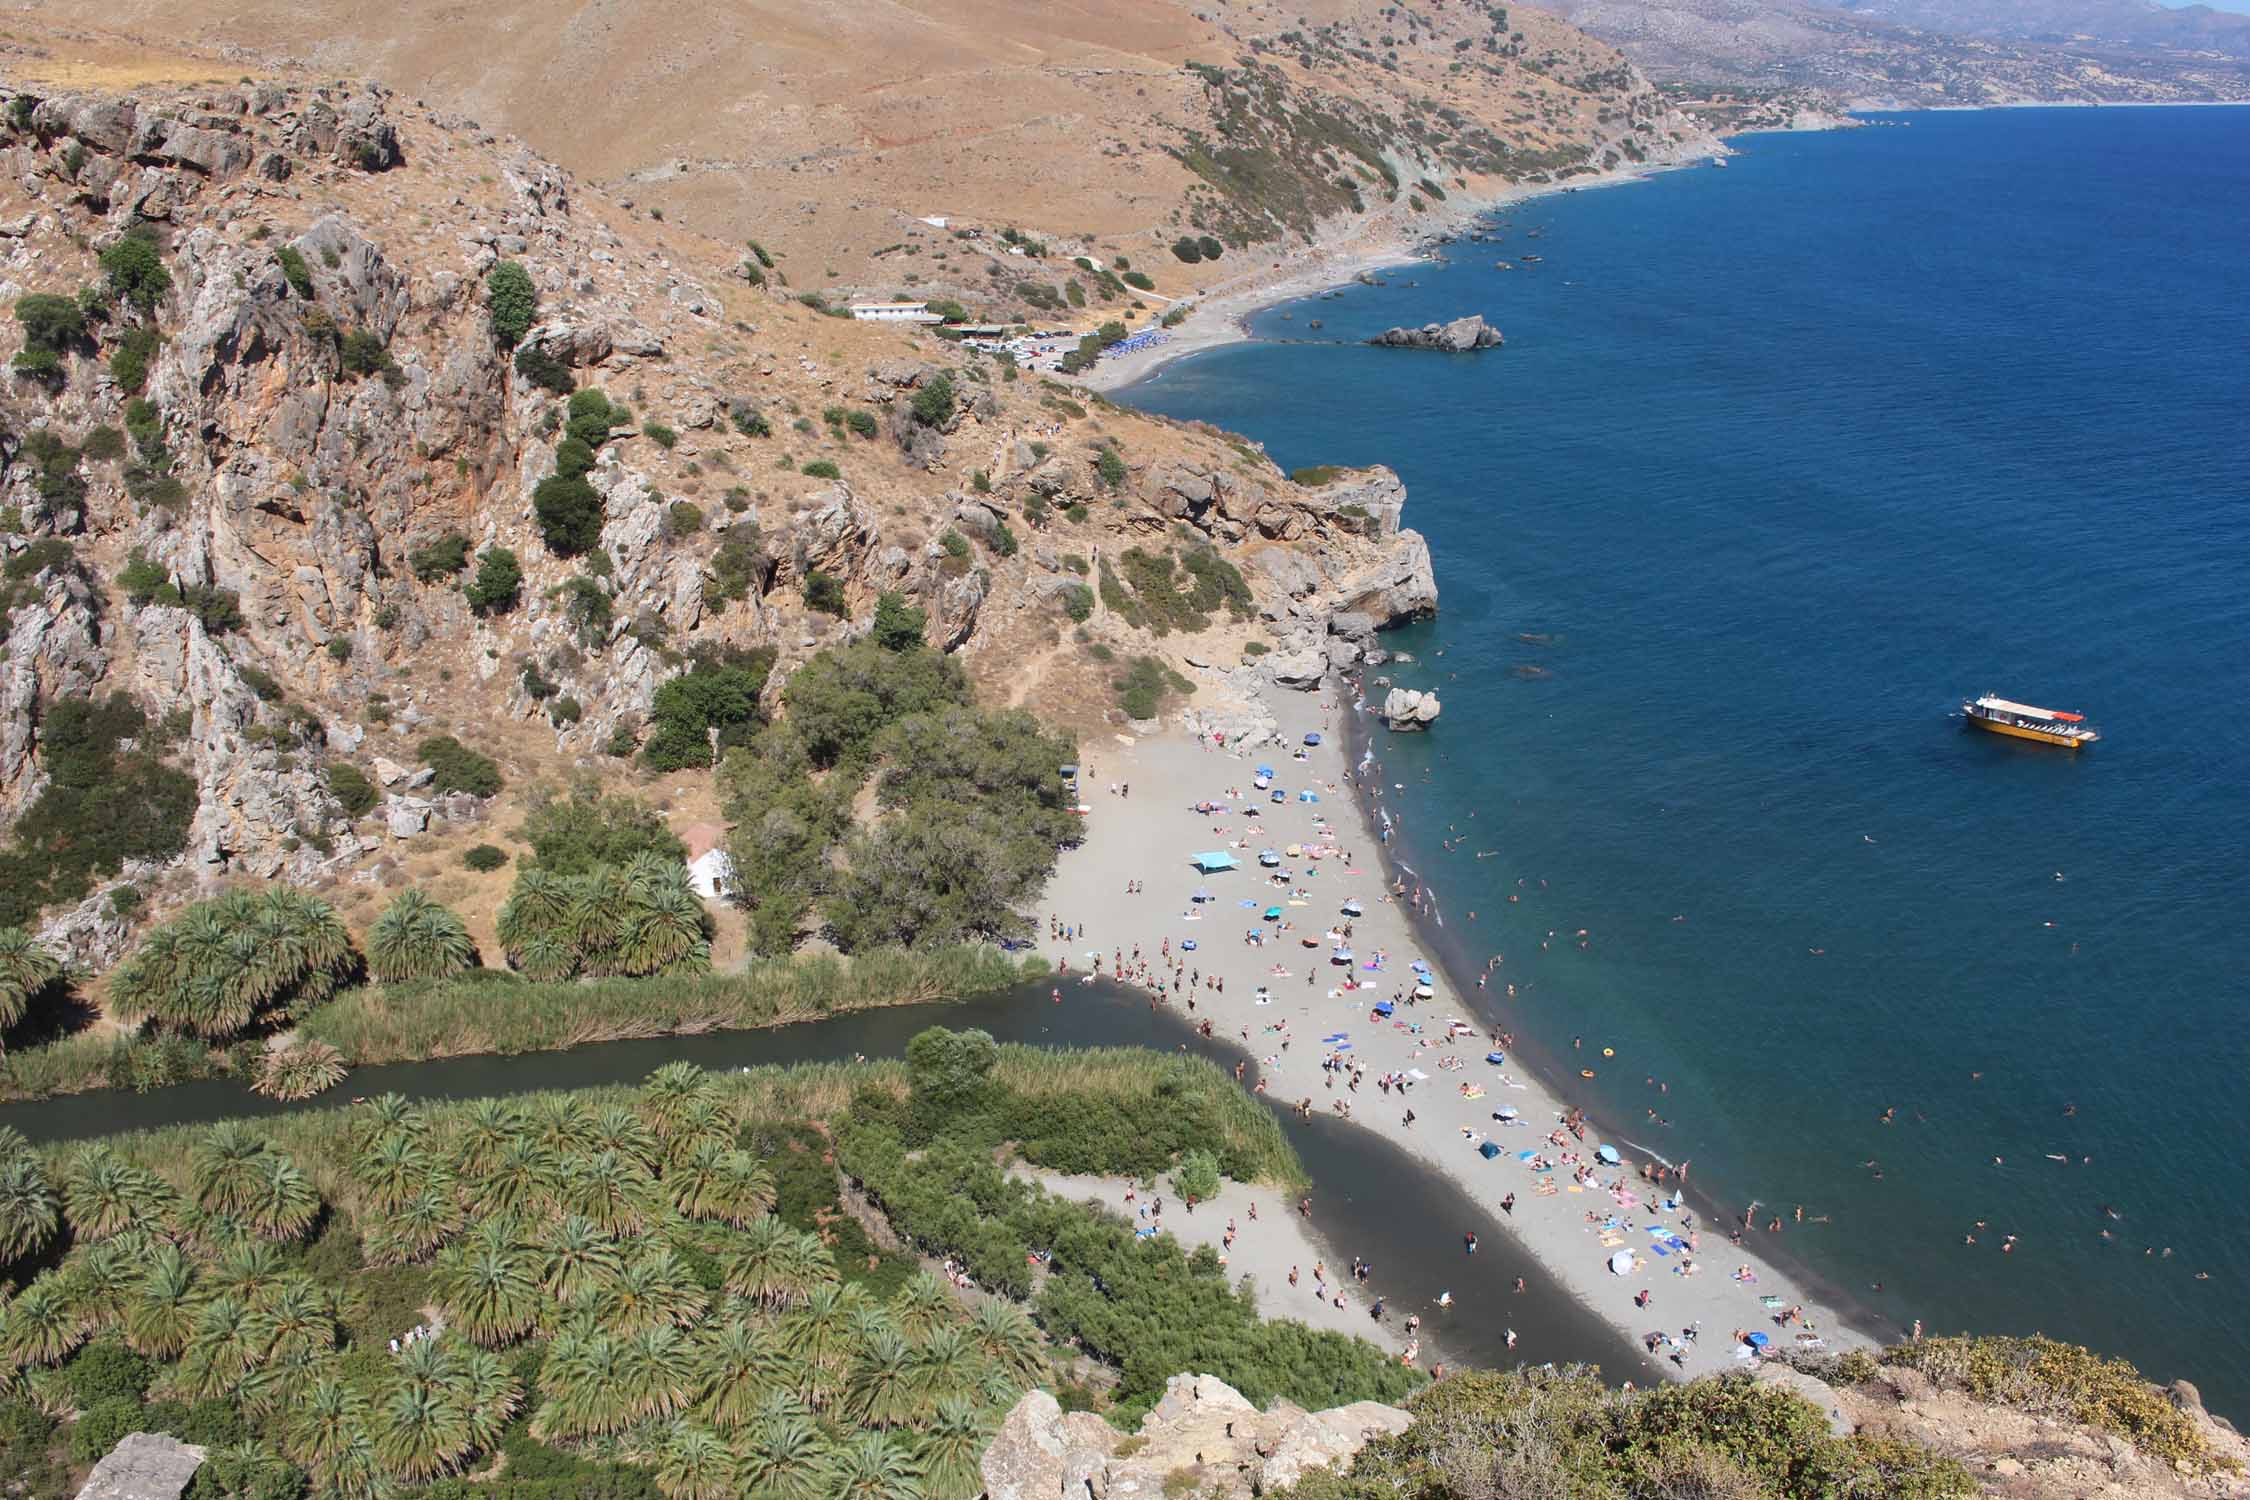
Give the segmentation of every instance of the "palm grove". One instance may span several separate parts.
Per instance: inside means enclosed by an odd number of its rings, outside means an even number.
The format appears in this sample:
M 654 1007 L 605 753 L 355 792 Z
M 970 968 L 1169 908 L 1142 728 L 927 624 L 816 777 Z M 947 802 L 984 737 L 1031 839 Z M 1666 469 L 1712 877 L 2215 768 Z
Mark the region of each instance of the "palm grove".
M 1365 1342 L 1259 1321 L 1210 1256 L 1137 1241 L 1126 1223 L 1016 1187 L 969 1252 L 1016 1270 L 963 1297 L 916 1262 L 964 1234 L 896 1161 L 907 1138 L 969 1173 L 1030 1120 L 1046 1125 L 1019 1153 L 1047 1165 L 1162 1171 L 1187 1139 L 1219 1141 L 1235 1171 L 1295 1171 L 1274 1122 L 1209 1063 L 1141 1054 L 1005 1054 L 981 1034 L 931 1032 L 898 1064 L 813 1067 L 720 1078 L 676 1062 L 635 1088 L 421 1106 L 391 1096 L 341 1109 L 34 1151 L 18 1137 L 0 1138 L 0 1251 L 19 1287 L 0 1309 L 0 1477 L 51 1493 L 66 1453 L 84 1464 L 130 1431 L 168 1431 L 213 1453 L 197 1496 L 429 1496 L 433 1500 L 718 1499 L 966 1500 L 998 1417 L 1032 1384 L 1053 1383 L 1048 1338 L 1067 1335 L 1113 1367 L 1124 1411 L 1146 1409 L 1178 1353 L 1220 1358 L 1247 1387 L 1297 1395 L 1398 1396 L 1416 1379 Z M 814 1118 L 857 1123 L 849 1170 L 880 1177 L 910 1243 L 885 1251 L 841 1204 L 838 1152 Z M 1052 1282 L 1037 1304 L 1047 1337 L 1021 1307 L 1025 1253 L 1052 1250 Z M 1079 1104 L 1055 1120 L 1057 1086 Z

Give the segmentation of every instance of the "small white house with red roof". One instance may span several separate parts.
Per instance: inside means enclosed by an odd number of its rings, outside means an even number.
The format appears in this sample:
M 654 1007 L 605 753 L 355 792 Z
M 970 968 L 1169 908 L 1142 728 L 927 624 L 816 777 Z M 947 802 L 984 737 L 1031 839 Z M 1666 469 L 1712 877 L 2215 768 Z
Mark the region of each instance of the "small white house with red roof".
M 680 835 L 687 848 L 689 874 L 693 889 L 706 900 L 729 899 L 735 892 L 735 871 L 724 845 L 727 829 L 723 824 L 704 822 L 693 824 L 682 830 Z

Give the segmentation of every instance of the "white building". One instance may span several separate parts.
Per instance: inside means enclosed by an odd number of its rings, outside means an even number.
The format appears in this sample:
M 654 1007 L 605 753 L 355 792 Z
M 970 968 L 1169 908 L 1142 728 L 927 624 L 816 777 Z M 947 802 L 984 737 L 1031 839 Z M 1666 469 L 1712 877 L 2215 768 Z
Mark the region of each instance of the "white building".
M 723 825 L 715 823 L 699 823 L 690 826 L 681 833 L 688 850 L 688 868 L 691 886 L 699 896 L 706 900 L 729 899 L 736 891 L 736 879 L 733 865 L 723 846 L 726 830 Z
M 849 311 L 855 320 L 932 324 L 942 322 L 941 316 L 929 312 L 927 302 L 887 302 L 883 303 L 851 304 Z

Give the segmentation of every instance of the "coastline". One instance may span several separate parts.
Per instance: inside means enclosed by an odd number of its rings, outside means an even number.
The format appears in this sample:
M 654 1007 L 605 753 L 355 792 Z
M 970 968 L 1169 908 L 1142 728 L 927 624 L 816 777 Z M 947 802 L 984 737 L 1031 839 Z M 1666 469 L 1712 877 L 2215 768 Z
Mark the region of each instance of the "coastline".
M 1514 186 L 1496 193 L 1458 196 L 1405 224 L 1392 214 L 1368 222 L 1348 237 L 1300 248 L 1280 261 L 1220 284 L 1193 300 L 1191 315 L 1170 331 L 1167 342 L 1115 358 L 1105 358 L 1075 380 L 1086 389 L 1109 393 L 1149 378 L 1185 357 L 1251 339 L 1248 319 L 1256 313 L 1346 285 L 1364 273 L 1428 260 L 1432 247 L 1455 239 L 1487 215 L 1528 201 L 1574 191 L 1616 188 L 1638 183 L 1658 173 L 1692 168 L 1732 152 L 1720 138 L 1713 145 L 1563 182 Z
M 1333 678 L 1301 702 L 1268 702 L 1287 727 L 1278 740 L 1226 744 L 1170 733 L 1085 747 L 1089 839 L 1065 857 L 1047 897 L 1048 917 L 1081 933 L 1042 945 L 1070 979 L 1083 979 L 1091 955 L 1157 958 L 1169 943 L 1185 974 L 1223 979 L 1224 994 L 1199 984 L 1191 1017 L 1249 1051 L 1242 1086 L 1308 1105 L 1323 1129 L 1370 1130 L 1412 1155 L 1488 1212 L 1507 1240 L 1467 1252 L 1459 1225 L 1427 1226 L 1462 1258 L 1454 1307 L 1505 1305 L 1520 1274 L 1528 1297 L 1568 1296 L 1635 1345 L 1652 1333 L 1700 1329 L 1622 1376 L 1687 1378 L 1751 1363 L 1732 1333 L 1761 1333 L 1777 1348 L 1811 1330 L 1830 1353 L 1874 1344 L 1808 1277 L 1761 1248 L 1762 1233 L 1736 1246 L 1699 1201 L 1650 1185 L 1637 1174 L 1650 1156 L 1589 1120 L 1582 1143 L 1561 1133 L 1565 1094 L 1505 1045 L 1498 1068 L 1484 1060 L 1495 1024 L 1474 1003 L 1478 995 L 1388 892 L 1396 874 L 1346 768 L 1356 700 Z M 1320 842 L 1344 852 L 1323 862 L 1288 861 L 1294 880 L 1263 945 L 1246 942 L 1255 906 L 1285 898 L 1257 863 L 1258 850 Z M 1377 974 L 1334 966 L 1316 934 L 1349 895 L 1364 904 L 1350 938 L 1357 952 L 1386 955 Z M 1371 1290 L 1393 1297 L 1394 1317 L 1419 1311 L 1437 1348 L 1446 1345 L 1445 1311 L 1376 1277 Z M 1427 953 L 1436 995 L 1381 1019 L 1371 1009 L 1413 983 L 1407 960 Z M 1273 765 L 1291 800 L 1282 806 L 1238 800 L 1258 763 Z M 1186 861 L 1196 850 L 1232 848 L 1246 868 L 1202 877 Z M 1348 1055 L 1366 1071 L 1357 1091 L 1323 1064 Z M 1178 1016 L 1185 994 L 1164 968 L 1169 995 L 1140 991 Z M 1422 1070 L 1410 1093 L 1387 1092 L 1378 1078 Z M 1573 1359 L 1571 1351 L 1524 1346 L 1515 1352 L 1530 1361 Z M 1472 1023 L 1456 1043 L 1440 1035 L 1454 1015 Z M 1620 1165 L 1596 1166 L 1596 1146 L 1615 1145 Z M 1301 734 L 1314 728 L 1323 740 L 1296 760 Z M 1802 1308 L 1803 1323 L 1775 1324 L 1777 1309 Z M 1341 990 L 1344 973 L 1357 972 L 1367 988 Z M 1196 802 L 1220 801 L 1229 811 L 1204 815 Z M 1611 1270 L 1619 1251 L 1631 1251 L 1629 1270 Z M 1480 1154 L 1486 1139 L 1503 1148 L 1496 1160 Z M 1499 1107 L 1516 1110 L 1515 1122 L 1495 1122 Z M 1528 1166 L 1518 1154 L 1535 1153 L 1549 1168 Z

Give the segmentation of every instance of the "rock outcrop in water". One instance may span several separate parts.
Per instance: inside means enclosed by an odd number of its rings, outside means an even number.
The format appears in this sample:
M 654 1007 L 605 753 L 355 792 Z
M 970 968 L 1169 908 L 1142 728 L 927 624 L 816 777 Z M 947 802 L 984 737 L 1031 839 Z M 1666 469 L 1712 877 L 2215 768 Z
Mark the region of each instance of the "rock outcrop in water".
M 1502 346 L 1504 342 L 1501 332 L 1489 325 L 1481 315 L 1471 315 L 1443 323 L 1431 323 L 1418 328 L 1394 327 L 1367 341 L 1374 346 L 1428 349 L 1450 352 L 1465 352 Z
M 1382 710 L 1385 723 L 1395 732 L 1412 732 L 1427 729 L 1439 716 L 1442 707 L 1436 694 L 1393 687 L 1386 696 Z
M 1375 1402 L 1362 1402 L 1314 1413 L 1282 1401 L 1264 1413 L 1216 1376 L 1182 1374 L 1168 1380 L 1165 1395 L 1130 1438 L 1093 1413 L 1063 1413 L 1053 1396 L 1038 1390 L 1025 1395 L 1010 1412 L 982 1460 L 982 1476 L 988 1500 L 1079 1500 L 1090 1495 L 1113 1500 L 1190 1493 L 1200 1497 L 1244 1497 L 1270 1493 L 1296 1483 L 1315 1468 L 1346 1464 L 1368 1441 L 1402 1432 L 1411 1422 L 1405 1410 Z

